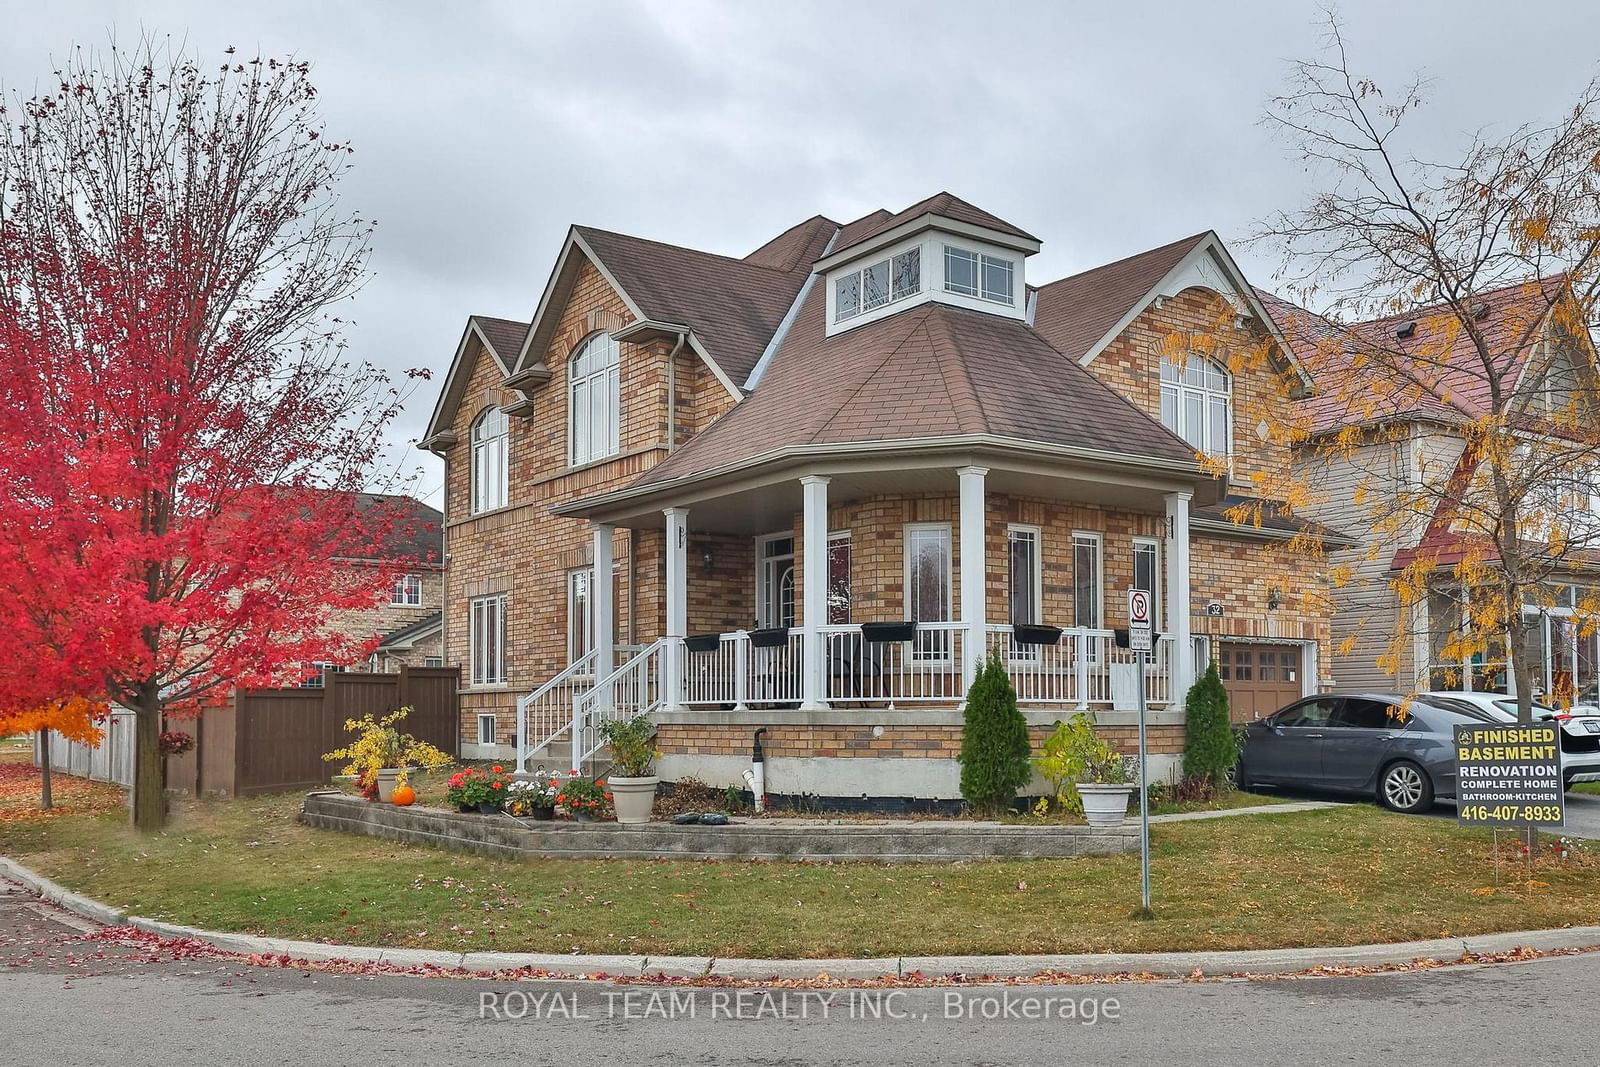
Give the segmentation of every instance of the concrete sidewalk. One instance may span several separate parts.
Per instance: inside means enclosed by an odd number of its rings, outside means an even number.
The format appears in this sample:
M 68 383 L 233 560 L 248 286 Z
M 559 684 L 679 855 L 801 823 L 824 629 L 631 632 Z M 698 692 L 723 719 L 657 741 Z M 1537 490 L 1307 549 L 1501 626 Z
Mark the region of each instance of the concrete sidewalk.
M 930 979 L 960 974 L 968 979 L 1033 977 L 1040 975 L 1131 975 L 1184 978 L 1199 972 L 1212 976 L 1290 974 L 1316 969 L 1401 965 L 1424 959 L 1452 963 L 1469 954 L 1489 955 L 1519 950 L 1600 950 L 1600 926 L 1507 933 L 1373 945 L 1237 951 L 994 956 L 934 956 L 806 960 L 720 959 L 707 957 L 466 952 L 337 945 L 210 931 L 128 915 L 64 888 L 8 858 L 0 856 L 0 875 L 14 880 L 52 904 L 105 925 L 127 925 L 162 937 L 198 939 L 230 953 L 279 955 L 307 961 L 341 960 L 480 972 L 528 969 L 553 977 L 620 976 L 720 977 L 749 980 L 815 978 L 822 974 L 837 979 L 882 979 L 919 974 Z

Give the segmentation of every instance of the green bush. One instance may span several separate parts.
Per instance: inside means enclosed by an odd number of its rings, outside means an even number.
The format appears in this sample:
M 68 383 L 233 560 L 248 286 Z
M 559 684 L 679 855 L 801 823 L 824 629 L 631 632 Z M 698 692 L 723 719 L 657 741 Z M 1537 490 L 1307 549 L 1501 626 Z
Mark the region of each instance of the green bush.
M 991 655 L 979 671 L 967 695 L 960 759 L 961 767 L 960 786 L 963 797 L 975 810 L 991 813 L 1009 806 L 1019 790 L 1031 780 L 1030 747 L 1025 719 L 1018 708 L 1017 696 L 1005 667 L 998 657 Z
M 1186 701 L 1185 747 L 1183 762 L 1184 779 L 1204 779 L 1217 789 L 1227 788 L 1239 757 L 1239 744 L 1230 722 L 1228 698 L 1217 671 L 1216 663 L 1211 663 L 1203 677 L 1190 688 Z

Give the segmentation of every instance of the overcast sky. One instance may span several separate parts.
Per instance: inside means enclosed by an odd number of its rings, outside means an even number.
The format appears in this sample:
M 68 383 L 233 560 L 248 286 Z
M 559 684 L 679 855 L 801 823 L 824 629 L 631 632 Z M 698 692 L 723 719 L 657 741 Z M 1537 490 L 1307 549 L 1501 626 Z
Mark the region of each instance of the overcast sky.
M 1045 247 L 1028 265 L 1030 282 L 1046 281 L 1208 228 L 1221 233 L 1256 284 L 1271 285 L 1271 254 L 1238 243 L 1268 210 L 1297 205 L 1310 180 L 1258 120 L 1266 97 L 1283 87 L 1288 59 L 1316 54 L 1321 44 L 1319 5 L 1288 0 L 1231 0 L 1227 3 L 917 2 L 449 2 L 52 2 L 8 5 L 0 47 L 0 83 L 30 90 L 70 46 L 149 32 L 185 37 L 203 58 L 228 45 L 311 59 L 331 134 L 355 143 L 357 167 L 341 192 L 348 206 L 379 219 L 371 279 L 354 310 L 353 353 L 392 368 L 430 367 L 436 377 L 415 395 L 392 437 L 402 453 L 422 432 L 468 313 L 530 318 L 568 225 L 577 222 L 738 256 L 816 212 L 843 222 L 880 207 L 896 210 L 945 188 L 1041 236 Z M 1419 70 L 1433 79 L 1428 106 L 1411 128 L 1419 153 L 1450 156 L 1468 130 L 1552 117 L 1572 101 L 1600 61 L 1600 5 L 1582 0 L 1515 5 L 1467 0 L 1353 1 L 1340 5 L 1355 66 L 1394 88 Z M 420 493 L 439 505 L 439 463 L 411 448 L 405 466 L 421 470 Z

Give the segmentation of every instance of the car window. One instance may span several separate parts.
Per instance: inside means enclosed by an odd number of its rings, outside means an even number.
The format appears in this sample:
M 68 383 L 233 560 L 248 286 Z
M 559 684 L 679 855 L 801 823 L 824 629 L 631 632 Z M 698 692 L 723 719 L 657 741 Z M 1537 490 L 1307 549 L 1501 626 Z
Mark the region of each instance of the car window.
M 1338 702 L 1337 698 L 1330 697 L 1306 701 L 1279 712 L 1272 721 L 1275 726 L 1284 727 L 1320 727 L 1328 725 L 1329 721 Z
M 1555 709 L 1535 702 L 1530 706 L 1535 720 L 1551 718 L 1559 714 Z M 1519 709 L 1516 700 L 1495 700 L 1495 706 L 1515 718 L 1519 715 Z
M 1371 729 L 1396 729 L 1400 724 L 1393 705 L 1381 701 L 1359 698 L 1349 698 L 1340 702 L 1331 719 L 1329 725 L 1337 727 Z

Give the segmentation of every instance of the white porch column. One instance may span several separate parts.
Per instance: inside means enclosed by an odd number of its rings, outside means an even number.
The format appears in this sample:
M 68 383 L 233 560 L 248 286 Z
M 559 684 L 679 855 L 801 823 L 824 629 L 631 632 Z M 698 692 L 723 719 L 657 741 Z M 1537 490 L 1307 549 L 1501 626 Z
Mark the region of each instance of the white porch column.
M 590 647 L 596 652 L 596 680 L 605 677 L 614 669 L 614 623 L 613 538 L 614 528 L 607 524 L 595 524 L 593 528 L 593 582 L 591 592 L 591 615 L 593 630 Z
M 683 639 L 687 634 L 687 614 L 686 563 L 688 536 L 686 508 L 669 508 L 664 510 L 666 521 L 665 569 L 666 587 L 666 603 L 665 636 L 668 640 L 664 658 L 662 703 L 667 710 L 680 710 L 683 694 Z
M 962 675 L 964 689 L 971 686 L 976 674 L 978 660 L 986 654 L 985 478 L 988 468 L 967 466 L 958 469 L 960 489 L 959 545 L 961 600 L 960 618 L 965 634 L 962 644 Z
M 802 675 L 801 710 L 827 710 L 825 678 L 823 627 L 827 622 L 828 476 L 807 475 L 801 478 L 803 498 L 802 530 L 803 560 L 802 570 L 803 582 Z
M 1172 492 L 1165 496 L 1167 527 L 1166 550 L 1166 629 L 1173 639 L 1173 657 L 1171 665 L 1171 694 L 1175 706 L 1182 707 L 1195 678 L 1193 643 L 1191 631 L 1190 546 L 1189 516 L 1192 494 L 1187 492 Z

